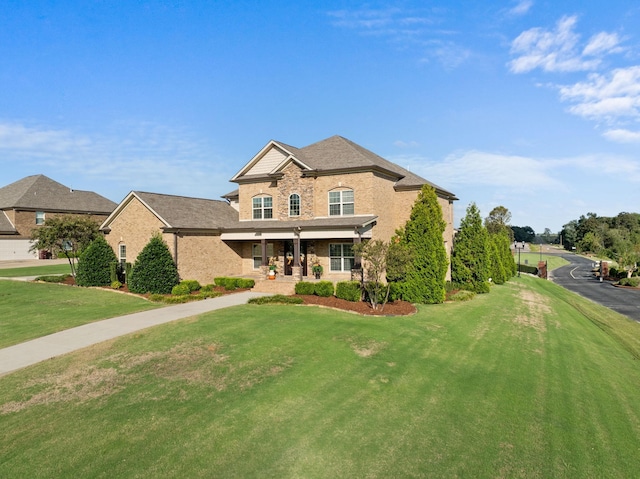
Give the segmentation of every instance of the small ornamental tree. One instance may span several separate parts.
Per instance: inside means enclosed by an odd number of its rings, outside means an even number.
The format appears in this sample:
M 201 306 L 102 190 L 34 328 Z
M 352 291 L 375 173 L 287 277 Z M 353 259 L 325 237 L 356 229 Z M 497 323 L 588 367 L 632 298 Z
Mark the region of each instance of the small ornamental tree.
M 388 249 L 388 244 L 380 240 L 371 240 L 366 242 L 354 245 L 353 249 L 355 254 L 361 257 L 364 262 L 365 270 L 365 280 L 363 285 L 366 292 L 368 300 L 374 310 L 378 309 L 383 310 L 389 298 L 390 285 L 382 282 L 386 264 Z
M 113 250 L 103 236 L 97 236 L 80 255 L 77 268 L 76 283 L 80 286 L 106 286 L 112 283 L 111 272 L 111 264 L 117 263 L 117 258 Z
M 130 291 L 135 293 L 142 294 L 149 292 L 155 294 L 170 294 L 173 287 L 179 283 L 179 277 L 177 269 L 167 245 L 159 234 L 155 234 L 151 239 L 138 256 L 132 268 L 130 276 L 127 283 Z
M 405 279 L 401 287 L 402 298 L 411 302 L 425 304 L 443 303 L 446 296 L 445 281 L 448 265 L 447 255 L 444 244 L 443 235 L 446 226 L 434 187 L 424 184 L 412 209 L 410 217 L 401 233 L 400 242 L 411 251 L 411 264 L 406 272 Z
M 488 235 L 486 229 L 483 225 L 479 210 L 473 202 L 467 209 L 466 215 L 461 221 L 460 228 L 455 239 L 452 255 L 452 281 L 462 288 L 479 293 L 489 292 L 489 248 Z
M 78 253 L 84 249 L 94 239 L 99 235 L 99 225 L 89 217 L 83 216 L 63 215 L 45 219 L 44 226 L 32 229 L 31 236 L 32 245 L 29 251 L 47 250 L 53 252 L 60 251 L 67 257 L 72 275 L 76 276 L 76 260 Z

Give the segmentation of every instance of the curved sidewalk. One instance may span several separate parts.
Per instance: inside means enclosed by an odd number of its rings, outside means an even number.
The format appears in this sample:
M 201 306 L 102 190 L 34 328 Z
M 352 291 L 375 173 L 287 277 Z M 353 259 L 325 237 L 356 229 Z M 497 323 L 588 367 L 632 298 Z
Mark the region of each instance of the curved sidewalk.
M 90 323 L 15 345 L 0 350 L 0 376 L 54 357 L 143 329 L 165 323 L 236 305 L 246 304 L 250 298 L 262 296 L 266 293 L 248 292 L 224 295 L 219 297 L 141 312 Z

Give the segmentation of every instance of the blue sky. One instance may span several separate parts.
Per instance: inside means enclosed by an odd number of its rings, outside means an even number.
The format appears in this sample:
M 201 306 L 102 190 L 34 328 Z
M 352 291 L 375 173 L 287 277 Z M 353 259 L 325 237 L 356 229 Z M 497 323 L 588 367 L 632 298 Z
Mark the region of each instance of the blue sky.
M 567 222 L 589 212 L 611 217 L 622 211 L 640 211 L 640 7 L 628 1 L 593 2 L 524 0 L 499 2 L 411 1 L 386 2 L 220 1 L 0 1 L 0 186 L 40 172 L 72 188 L 94 190 L 118 203 L 131 189 L 216 199 L 237 187 L 227 181 L 272 138 L 300 148 L 337 133 L 457 194 L 456 223 L 474 201 L 485 217 L 497 204 L 509 208 L 514 225 L 557 231 Z

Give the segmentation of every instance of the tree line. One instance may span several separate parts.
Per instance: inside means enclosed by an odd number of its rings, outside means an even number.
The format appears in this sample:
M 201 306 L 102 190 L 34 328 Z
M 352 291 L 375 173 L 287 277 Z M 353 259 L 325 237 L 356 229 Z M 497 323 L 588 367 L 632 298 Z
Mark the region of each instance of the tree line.
M 572 220 L 565 224 L 560 234 L 564 248 L 568 250 L 574 250 L 580 253 L 592 253 L 602 257 L 608 258 L 616 261 L 621 269 L 625 270 L 629 276 L 637 269 L 637 265 L 640 260 L 640 214 L 636 213 L 622 212 L 613 217 L 598 216 L 596 213 L 590 212 L 585 215 L 581 215 L 578 219 Z

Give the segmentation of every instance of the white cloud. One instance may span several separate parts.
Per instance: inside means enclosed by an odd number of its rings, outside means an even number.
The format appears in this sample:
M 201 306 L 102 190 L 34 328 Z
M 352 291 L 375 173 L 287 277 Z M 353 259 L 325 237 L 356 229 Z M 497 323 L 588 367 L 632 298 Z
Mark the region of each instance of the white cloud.
M 412 48 L 421 52 L 421 61 L 428 61 L 435 59 L 447 69 L 453 69 L 465 62 L 471 55 L 471 51 L 450 39 L 458 32 L 435 28 L 444 21 L 440 12 L 435 9 L 406 10 L 398 8 L 363 8 L 354 10 L 340 10 L 327 12 L 334 26 L 353 30 L 362 35 L 367 35 L 383 37 L 401 48 Z
M 580 82 L 573 85 L 560 87 L 560 95 L 562 100 L 576 103 L 569 109 L 573 113 L 587 118 L 612 122 L 622 117 L 640 117 L 640 66 L 616 69 L 607 75 L 597 74 L 590 74 L 586 82 Z
M 443 161 L 435 163 L 420 157 L 398 157 L 390 160 L 406 167 L 427 179 L 443 187 L 453 188 L 467 185 L 500 187 L 512 190 L 519 190 L 523 187 L 515 179 L 520 178 L 526 179 L 527 184 L 535 184 L 538 189 L 549 189 L 562 187 L 561 183 L 548 173 L 548 168 L 544 161 L 516 155 L 506 155 L 475 150 L 451 153 Z
M 612 141 L 620 143 L 640 143 L 640 131 L 632 131 L 624 129 L 612 129 L 607 131 L 602 135 L 606 138 Z
M 521 16 L 527 14 L 530 10 L 534 3 L 532 0 L 522 0 L 507 12 L 511 16 Z
M 55 179 L 60 175 L 72 176 L 74 180 L 73 186 L 85 189 L 81 184 L 100 183 L 103 190 L 117 191 L 120 195 L 134 189 L 173 194 L 211 197 L 228 191 L 213 192 L 212 184 L 217 188 L 226 183 L 233 173 L 232 166 L 218 158 L 211 146 L 183 130 L 170 128 L 150 123 L 126 124 L 117 125 L 106 133 L 90 135 L 82 134 L 71 131 L 27 126 L 13 122 L 1 122 L 0 127 L 0 151 L 7 166 L 3 165 L 5 174 L 9 169 L 9 165 L 47 174 Z M 114 196 L 105 192 L 105 196 Z M 53 176 L 50 171 L 57 171 Z
M 509 63 L 510 69 L 513 73 L 525 73 L 539 68 L 547 72 L 569 72 L 594 70 L 601 65 L 601 56 L 622 51 L 618 34 L 601 32 L 591 37 L 583 49 L 579 52 L 580 35 L 574 32 L 577 22 L 577 16 L 565 16 L 558 21 L 554 30 L 548 30 L 541 28 L 534 28 L 524 31 L 512 42 L 511 51 L 516 57 Z
M 620 39 L 616 33 L 600 32 L 592 37 L 581 53 L 586 56 L 595 56 L 603 54 L 618 53 L 624 50 L 620 46 Z

